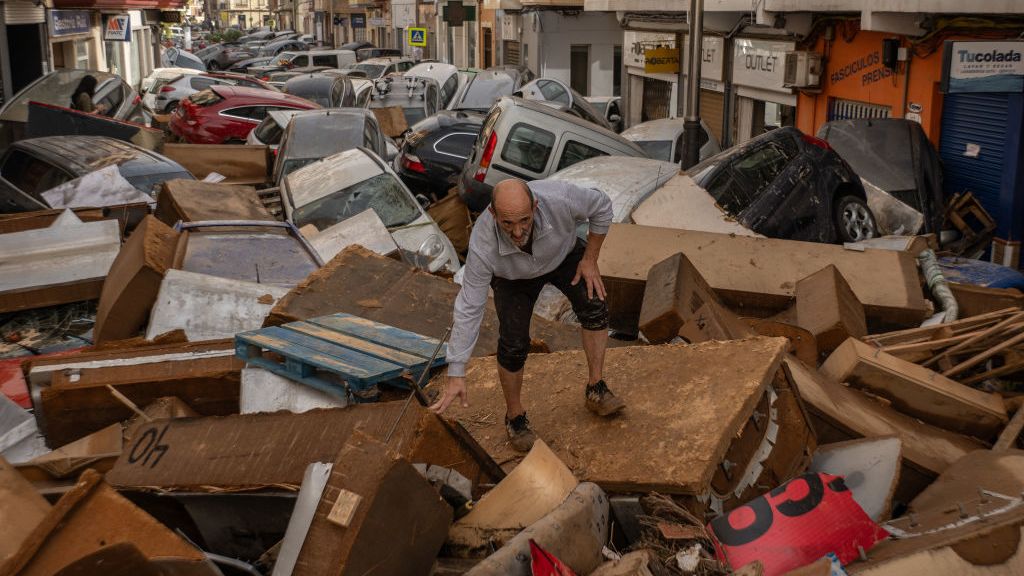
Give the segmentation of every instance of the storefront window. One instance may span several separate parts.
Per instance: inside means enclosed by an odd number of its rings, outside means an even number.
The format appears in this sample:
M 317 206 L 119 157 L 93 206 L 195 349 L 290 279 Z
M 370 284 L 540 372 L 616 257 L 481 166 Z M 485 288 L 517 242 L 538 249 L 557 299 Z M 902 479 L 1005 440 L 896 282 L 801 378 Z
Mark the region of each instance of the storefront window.
M 78 69 L 90 69 L 89 52 L 89 40 L 80 40 L 75 42 L 75 63 L 74 67 Z
M 104 42 L 107 64 L 107 69 L 112 73 L 123 76 L 125 70 L 123 52 L 121 48 L 121 43 L 117 42 Z
M 144 49 L 143 45 L 139 42 L 139 37 L 137 34 L 133 34 L 132 41 L 129 48 L 130 56 L 130 64 L 131 68 L 130 77 L 125 79 L 130 85 L 134 85 L 141 81 L 140 50 Z

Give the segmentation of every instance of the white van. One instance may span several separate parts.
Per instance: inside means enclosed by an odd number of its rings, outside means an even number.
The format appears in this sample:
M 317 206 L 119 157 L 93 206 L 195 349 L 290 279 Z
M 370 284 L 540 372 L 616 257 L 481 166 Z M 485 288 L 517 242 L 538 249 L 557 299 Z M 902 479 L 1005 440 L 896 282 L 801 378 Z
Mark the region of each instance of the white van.
M 312 50 L 304 52 L 298 52 L 294 58 L 289 61 L 289 68 L 296 68 L 312 66 L 324 66 L 337 69 L 350 68 L 356 64 L 356 55 L 354 51 L 348 50 Z

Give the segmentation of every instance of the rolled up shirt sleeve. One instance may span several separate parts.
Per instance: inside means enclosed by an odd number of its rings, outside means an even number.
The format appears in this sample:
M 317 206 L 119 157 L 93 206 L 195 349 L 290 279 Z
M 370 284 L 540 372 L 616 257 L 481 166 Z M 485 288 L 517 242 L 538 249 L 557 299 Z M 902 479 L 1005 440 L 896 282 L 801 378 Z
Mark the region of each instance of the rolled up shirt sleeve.
M 467 363 L 477 342 L 481 323 L 488 297 L 492 272 L 482 258 L 471 249 L 467 256 L 461 289 L 455 300 L 453 329 L 448 345 L 447 359 L 448 363 L 448 375 L 457 377 L 465 376 Z
M 608 195 L 598 189 L 582 187 L 571 183 L 566 194 L 574 217 L 579 221 L 589 221 L 589 231 L 594 234 L 606 235 L 613 220 L 613 213 L 612 202 Z

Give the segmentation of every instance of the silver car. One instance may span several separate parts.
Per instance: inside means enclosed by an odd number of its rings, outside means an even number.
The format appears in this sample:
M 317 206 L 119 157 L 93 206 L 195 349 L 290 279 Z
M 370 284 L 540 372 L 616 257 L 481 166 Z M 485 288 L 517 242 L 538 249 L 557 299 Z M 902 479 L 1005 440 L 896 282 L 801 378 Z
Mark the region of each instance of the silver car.
M 234 81 L 226 79 L 197 74 L 178 74 L 158 75 L 143 98 L 143 105 L 152 112 L 166 114 L 173 112 L 181 101 L 195 93 L 215 85 L 237 85 Z
M 679 163 L 684 157 L 684 118 L 668 118 L 648 121 L 631 127 L 621 133 L 622 137 L 634 142 L 646 151 L 649 157 L 665 161 Z M 722 151 L 719 143 L 707 125 L 701 120 L 702 133 L 700 137 L 702 142 L 699 152 L 699 158 L 702 161 Z
M 451 242 L 384 160 L 366 148 L 356 148 L 322 159 L 293 172 L 284 178 L 280 192 L 287 220 L 300 229 L 311 224 L 321 233 L 339 223 L 368 209 L 373 209 L 386 227 L 405 258 L 429 272 L 443 272 L 454 274 L 460 267 L 458 256 Z

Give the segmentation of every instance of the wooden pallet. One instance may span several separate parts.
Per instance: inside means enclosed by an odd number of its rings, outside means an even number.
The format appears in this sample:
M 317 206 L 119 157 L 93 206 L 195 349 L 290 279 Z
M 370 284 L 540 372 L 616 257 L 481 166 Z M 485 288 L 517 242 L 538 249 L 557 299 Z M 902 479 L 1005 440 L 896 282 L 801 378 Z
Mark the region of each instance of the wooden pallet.
M 384 383 L 410 387 L 404 378 L 417 379 L 437 347 L 438 340 L 347 314 L 334 314 L 238 334 L 235 338 L 235 354 L 249 364 L 263 368 L 281 376 L 342 398 L 352 395 L 358 400 L 375 397 L 376 384 Z M 430 368 L 445 365 L 446 349 L 444 345 Z

